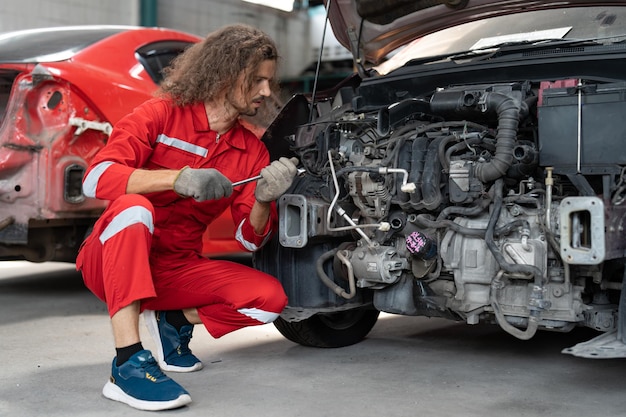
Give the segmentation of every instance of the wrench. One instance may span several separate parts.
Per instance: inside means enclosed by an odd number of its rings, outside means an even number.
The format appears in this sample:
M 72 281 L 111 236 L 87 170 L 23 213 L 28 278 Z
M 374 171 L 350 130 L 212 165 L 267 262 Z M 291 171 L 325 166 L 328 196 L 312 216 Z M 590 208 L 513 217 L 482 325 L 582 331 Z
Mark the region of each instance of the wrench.
M 234 187 L 258 180 L 262 178 L 262 175 L 259 175 L 252 177 L 232 183 L 233 188 Z M 298 168 L 297 171 L 297 176 L 299 176 L 303 175 L 306 171 L 304 168 Z

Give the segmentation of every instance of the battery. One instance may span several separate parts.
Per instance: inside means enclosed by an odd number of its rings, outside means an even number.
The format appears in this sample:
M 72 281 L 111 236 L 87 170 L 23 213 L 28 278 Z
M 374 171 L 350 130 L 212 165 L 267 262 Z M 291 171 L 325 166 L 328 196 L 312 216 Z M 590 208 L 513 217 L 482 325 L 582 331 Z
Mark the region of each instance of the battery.
M 541 166 L 552 166 L 570 171 L 579 168 L 582 173 L 596 172 L 598 168 L 614 165 L 626 164 L 626 124 L 623 120 L 626 115 L 626 83 L 593 84 L 562 88 L 547 88 L 542 90 L 542 100 L 538 109 L 539 137 L 539 162 Z

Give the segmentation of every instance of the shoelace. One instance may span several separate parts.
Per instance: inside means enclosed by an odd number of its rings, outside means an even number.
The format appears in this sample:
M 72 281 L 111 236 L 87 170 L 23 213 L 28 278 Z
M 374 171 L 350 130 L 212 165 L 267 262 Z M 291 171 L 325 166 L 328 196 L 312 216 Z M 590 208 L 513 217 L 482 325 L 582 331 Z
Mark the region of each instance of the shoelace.
M 151 358 L 140 363 L 140 367 L 145 373 L 150 375 L 158 380 L 162 378 L 167 378 L 167 375 L 163 372 L 154 358 L 150 357 Z
M 189 344 L 192 337 L 192 330 L 190 330 L 179 333 L 179 353 L 180 355 L 184 355 L 191 354 L 191 350 L 189 348 Z

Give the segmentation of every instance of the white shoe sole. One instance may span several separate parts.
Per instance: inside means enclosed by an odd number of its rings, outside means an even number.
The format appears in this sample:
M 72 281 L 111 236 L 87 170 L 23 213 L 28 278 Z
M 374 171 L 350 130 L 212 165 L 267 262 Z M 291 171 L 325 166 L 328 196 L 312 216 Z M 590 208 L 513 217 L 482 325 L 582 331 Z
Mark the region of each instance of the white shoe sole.
M 158 325 L 155 312 L 151 310 L 145 310 L 142 314 L 145 323 L 151 336 L 156 344 L 156 353 L 158 364 L 162 370 L 174 372 L 185 373 L 197 371 L 203 368 L 202 362 L 198 362 L 190 367 L 181 367 L 167 364 L 164 360 L 164 354 L 159 332 Z
M 175 399 L 167 401 L 148 401 L 135 398 L 125 393 L 121 388 L 109 381 L 108 381 L 103 388 L 102 393 L 106 398 L 116 401 L 124 403 L 134 408 L 147 411 L 155 411 L 173 409 L 182 407 L 192 402 L 190 395 L 184 393 Z

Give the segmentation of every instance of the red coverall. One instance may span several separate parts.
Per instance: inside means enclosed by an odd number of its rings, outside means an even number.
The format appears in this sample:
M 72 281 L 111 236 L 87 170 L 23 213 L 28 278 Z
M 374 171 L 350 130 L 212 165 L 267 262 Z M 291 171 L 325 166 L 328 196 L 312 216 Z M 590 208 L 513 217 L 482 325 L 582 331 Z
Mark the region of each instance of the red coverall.
M 152 169 L 215 168 L 233 182 L 256 175 L 269 163 L 269 154 L 262 142 L 238 123 L 221 137 L 210 129 L 203 103 L 180 108 L 163 98 L 154 98 L 137 107 L 134 112 L 117 123 L 107 144 L 94 158 L 83 179 L 83 189 L 86 196 L 111 201 L 82 246 L 76 261 L 77 269 L 82 272 L 86 286 L 98 297 L 107 303 L 110 316 L 135 301 L 141 300 L 141 309 L 168 310 L 196 308 L 203 323 L 211 335 L 216 338 L 243 327 L 272 322 L 287 304 L 287 298 L 279 282 L 271 276 L 235 262 L 207 259 L 201 255 L 203 233 L 208 225 L 229 206 L 236 226 L 236 238 L 244 250 L 254 251 L 265 243 L 277 224 L 276 210 L 273 202 L 269 222 L 262 235 L 255 234 L 248 217 L 255 200 L 253 183 L 236 187 L 230 197 L 214 201 L 197 202 L 191 198 L 182 198 L 173 191 L 158 192 L 144 195 L 125 194 L 128 178 L 135 168 Z

